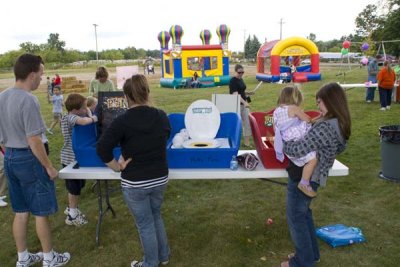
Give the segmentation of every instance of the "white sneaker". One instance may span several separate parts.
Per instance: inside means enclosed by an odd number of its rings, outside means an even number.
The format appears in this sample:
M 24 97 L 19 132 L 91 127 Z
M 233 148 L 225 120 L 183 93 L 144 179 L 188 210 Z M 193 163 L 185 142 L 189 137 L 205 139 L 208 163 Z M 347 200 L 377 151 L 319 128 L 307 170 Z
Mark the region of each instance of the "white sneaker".
M 387 110 L 386 109 L 385 107 L 382 107 L 378 110 L 383 111 Z
M 43 267 L 56 267 L 65 265 L 70 259 L 70 254 L 67 252 L 62 253 L 62 254 L 55 252 L 53 252 L 53 258 L 51 261 L 43 260 Z
M 26 267 L 31 266 L 42 261 L 43 259 L 43 253 L 41 252 L 39 252 L 35 254 L 31 253 L 28 253 L 28 259 L 24 261 L 17 261 L 16 266 L 17 267 Z
M 78 214 L 75 218 L 72 218 L 71 215 L 68 214 L 66 219 L 65 222 L 68 225 L 81 226 L 87 224 L 88 222 L 82 214 Z
M 386 106 L 386 109 L 389 110 L 390 110 L 391 107 L 390 106 Z
M 3 200 L 8 197 L 5 195 L 4 196 L 0 196 L 0 199 Z
M 69 214 L 70 208 L 67 206 L 64 211 L 64 214 L 67 215 Z M 85 214 L 83 214 L 77 207 L 78 214 L 85 218 L 86 218 Z
M 371 103 L 371 100 L 368 100 L 365 102 L 370 103 Z
M 9 204 L 6 202 L 2 199 L 0 199 L 0 207 L 5 207 Z
M 143 262 L 142 261 L 140 262 L 135 260 L 131 262 L 131 267 L 142 267 L 143 266 Z

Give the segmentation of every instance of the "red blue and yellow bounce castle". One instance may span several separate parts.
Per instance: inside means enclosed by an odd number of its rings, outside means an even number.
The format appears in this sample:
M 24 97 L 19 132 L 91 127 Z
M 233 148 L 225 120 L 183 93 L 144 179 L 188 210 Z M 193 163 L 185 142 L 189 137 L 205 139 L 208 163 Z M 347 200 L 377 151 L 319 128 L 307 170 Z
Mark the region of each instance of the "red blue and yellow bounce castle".
M 277 82 L 281 80 L 286 81 L 299 82 L 297 83 L 321 80 L 321 75 L 319 71 L 319 64 L 320 60 L 318 48 L 313 41 L 300 37 L 291 37 L 283 40 L 276 40 L 264 43 L 260 48 L 257 54 L 257 70 L 256 79 L 260 81 L 271 82 Z
M 169 32 L 163 31 L 158 34 L 158 38 L 161 46 L 161 61 L 162 77 L 160 80 L 160 86 L 170 88 L 186 88 L 190 87 L 190 82 L 197 72 L 199 82 L 197 87 L 211 87 L 229 84 L 230 79 L 229 72 L 229 60 L 231 53 L 228 49 L 228 38 L 230 33 L 230 29 L 227 25 L 223 24 L 218 27 L 216 31 L 220 42 L 218 45 L 210 45 L 211 35 L 210 30 L 202 30 L 200 34 L 203 45 L 181 45 L 181 40 L 184 32 L 181 26 L 177 25 L 171 26 Z M 172 48 L 168 49 L 168 42 L 172 38 Z

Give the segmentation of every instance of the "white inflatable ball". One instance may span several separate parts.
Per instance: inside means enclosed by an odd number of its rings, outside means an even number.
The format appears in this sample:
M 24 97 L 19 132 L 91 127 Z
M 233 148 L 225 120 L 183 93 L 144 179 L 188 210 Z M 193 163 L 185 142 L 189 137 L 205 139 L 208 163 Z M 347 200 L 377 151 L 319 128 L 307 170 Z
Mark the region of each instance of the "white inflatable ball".
M 185 141 L 189 139 L 189 135 L 188 131 L 184 128 L 182 129 L 181 129 L 179 134 L 184 138 L 184 142 Z
M 178 133 L 178 134 L 175 135 L 172 141 L 174 147 L 177 148 L 182 148 L 183 146 L 184 141 L 185 141 L 183 137 L 183 136 Z

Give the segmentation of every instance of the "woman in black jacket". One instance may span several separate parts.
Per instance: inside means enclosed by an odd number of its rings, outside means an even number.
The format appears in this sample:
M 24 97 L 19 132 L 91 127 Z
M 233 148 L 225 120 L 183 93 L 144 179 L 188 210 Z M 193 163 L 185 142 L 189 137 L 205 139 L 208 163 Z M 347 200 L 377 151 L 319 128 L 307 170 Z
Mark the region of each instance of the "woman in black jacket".
M 136 222 L 144 253 L 143 261 L 132 261 L 131 266 L 155 267 L 159 265 L 168 263 L 170 251 L 162 217 L 160 211 L 166 186 L 168 182 L 168 168 L 166 156 L 166 145 L 171 129 L 167 115 L 164 111 L 150 106 L 149 97 L 149 86 L 145 76 L 139 74 L 127 79 L 123 87 L 124 93 L 128 103 L 128 110 L 113 121 L 110 126 L 102 135 L 97 144 L 97 153 L 107 166 L 116 171 L 121 171 L 121 185 L 124 198 Z M 113 156 L 113 148 L 119 145 L 121 146 L 122 155 L 118 163 Z

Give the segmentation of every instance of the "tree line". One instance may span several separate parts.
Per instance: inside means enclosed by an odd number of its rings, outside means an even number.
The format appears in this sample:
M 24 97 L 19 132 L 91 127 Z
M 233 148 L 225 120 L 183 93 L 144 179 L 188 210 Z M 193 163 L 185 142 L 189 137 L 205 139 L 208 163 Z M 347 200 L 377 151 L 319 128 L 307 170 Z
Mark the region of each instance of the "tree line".
M 21 43 L 18 50 L 12 50 L 0 55 L 0 68 L 11 68 L 13 65 L 16 58 L 23 53 L 30 53 L 40 55 L 46 63 L 66 64 L 79 61 L 85 61 L 96 60 L 96 51 L 91 50 L 83 52 L 75 49 L 65 49 L 66 44 L 65 41 L 60 40 L 59 33 L 50 33 L 46 43 L 42 44 L 36 44 L 29 42 Z M 153 50 L 137 49 L 134 47 L 128 47 L 124 49 L 111 49 L 99 51 L 98 55 L 100 60 L 112 60 L 135 59 L 145 58 L 147 57 L 158 58 L 160 51 L 158 50 Z

